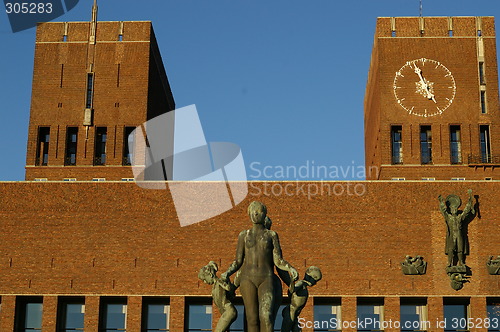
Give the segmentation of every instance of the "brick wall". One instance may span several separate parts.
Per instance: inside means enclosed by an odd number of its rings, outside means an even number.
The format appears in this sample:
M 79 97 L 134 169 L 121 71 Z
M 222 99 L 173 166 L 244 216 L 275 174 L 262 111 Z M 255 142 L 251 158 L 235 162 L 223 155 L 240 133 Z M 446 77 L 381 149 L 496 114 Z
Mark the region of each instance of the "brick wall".
M 44 318 L 44 331 L 54 331 L 56 296 L 86 296 L 86 323 L 90 331 L 95 331 L 99 302 L 97 296 L 128 296 L 129 314 L 128 318 L 129 331 L 139 331 L 141 296 L 170 296 L 172 331 L 182 331 L 185 300 L 193 297 L 210 296 L 210 287 L 197 279 L 198 269 L 213 259 L 219 263 L 221 272 L 234 260 L 237 236 L 240 231 L 251 226 L 245 211 L 250 201 L 259 200 L 266 204 L 275 230 L 279 235 L 284 257 L 299 270 L 301 277 L 308 266 L 315 265 L 322 269 L 323 279 L 309 291 L 312 297 L 334 297 L 342 300 L 343 319 L 355 318 L 356 297 L 385 297 L 386 316 L 397 320 L 399 296 L 428 297 L 429 317 L 441 317 L 442 297 L 471 297 L 474 316 L 485 317 L 485 297 L 499 297 L 500 279 L 487 273 L 485 264 L 489 255 L 499 255 L 498 232 L 500 221 L 497 200 L 498 182 L 402 182 L 360 182 L 250 183 L 248 198 L 230 211 L 200 223 L 180 228 L 169 191 L 141 189 L 133 183 L 27 183 L 0 183 L 2 212 L 0 216 L 0 294 L 2 298 L 0 325 L 8 331 L 12 328 L 13 308 L 12 295 L 44 295 L 44 307 L 48 305 Z M 470 255 L 466 261 L 474 273 L 462 291 L 456 292 L 450 286 L 445 270 L 447 260 L 444 249 L 446 227 L 438 208 L 437 195 L 459 194 L 465 201 L 467 188 L 472 188 L 480 203 L 479 214 L 469 226 Z M 405 255 L 422 255 L 428 263 L 428 273 L 421 276 L 404 276 L 399 266 Z M 312 298 L 302 316 L 312 318 Z M 214 185 L 209 183 L 192 184 L 193 192 L 199 192 L 201 186 Z M 194 197 L 188 196 L 193 205 L 198 204 Z

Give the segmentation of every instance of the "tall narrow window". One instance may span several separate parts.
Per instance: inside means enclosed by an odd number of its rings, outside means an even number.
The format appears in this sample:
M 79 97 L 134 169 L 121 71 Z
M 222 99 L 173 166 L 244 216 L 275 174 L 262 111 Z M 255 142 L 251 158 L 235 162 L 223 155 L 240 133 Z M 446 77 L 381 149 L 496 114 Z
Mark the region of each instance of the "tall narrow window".
M 313 312 L 314 310 L 314 320 L 318 325 L 314 329 L 315 332 L 324 331 L 341 331 L 342 324 L 341 323 L 341 300 L 328 298 L 324 299 L 319 298 L 315 298 Z
M 469 314 L 469 307 L 470 299 L 466 298 L 443 298 L 444 306 L 444 317 L 446 322 L 445 331 L 448 332 L 468 331 L 467 325 Z
M 499 332 L 500 330 L 500 298 L 488 298 L 487 301 L 487 310 L 490 326 L 484 326 L 487 327 L 489 332 Z
M 60 83 L 60 88 L 64 87 L 63 86 L 64 69 L 64 64 L 61 64 L 61 68 Z
M 384 320 L 384 306 L 383 299 L 371 298 L 360 298 L 357 302 L 357 316 L 358 320 L 364 323 L 360 324 L 357 331 L 382 331 L 382 327 L 381 324 Z
M 120 69 L 121 65 L 119 64 L 117 64 L 117 80 L 116 82 L 118 88 L 120 85 Z
M 43 298 L 41 297 L 17 297 L 16 302 L 15 332 L 41 332 L 42 326 Z
M 67 127 L 66 142 L 65 163 L 65 165 L 76 165 L 77 144 L 78 134 L 78 128 L 76 127 Z
M 144 299 L 143 304 L 143 331 L 148 332 L 154 332 L 169 331 L 170 307 L 168 299 L 164 299 L 160 298 L 159 299 L 153 298 L 155 299 Z
M 210 299 L 202 299 L 191 303 L 187 303 L 187 310 L 186 314 L 187 324 L 185 324 L 186 328 L 186 332 L 208 331 L 212 331 L 212 305 Z
M 92 108 L 93 96 L 94 77 L 94 73 L 88 73 L 87 76 L 87 86 L 86 103 L 86 107 L 87 109 L 91 109 Z
M 479 74 L 480 84 L 484 85 L 485 83 L 484 66 L 484 62 L 479 62 Z
M 480 92 L 481 111 L 482 114 L 486 114 L 487 113 L 486 96 L 486 91 L 482 90 Z
M 107 132 L 107 128 L 105 127 L 97 127 L 96 129 L 95 144 L 94 165 L 105 165 L 106 163 L 106 152 Z
M 48 164 L 49 148 L 50 131 L 50 127 L 39 127 L 38 134 L 37 146 L 36 155 L 35 165 L 40 166 L 45 166 Z
M 454 125 L 450 126 L 450 150 L 451 164 L 459 164 L 462 162 L 461 149 L 461 137 L 460 126 L 458 125 Z
M 431 126 L 421 126 L 420 129 L 420 136 L 421 158 L 421 163 L 424 164 L 428 164 L 432 163 L 432 141 Z
M 123 150 L 123 156 L 122 165 L 127 166 L 132 164 L 132 152 L 134 150 L 129 147 L 133 147 L 134 141 L 134 135 L 132 135 L 132 133 L 135 128 L 136 127 L 125 127 L 124 129 Z
M 421 299 L 417 298 L 401 298 L 400 303 L 400 317 L 401 331 L 403 332 L 424 331 L 429 329 L 428 323 L 427 312 L 427 302 L 425 298 Z
M 481 158 L 481 162 L 484 163 L 491 163 L 492 161 L 491 154 L 490 139 L 489 126 L 487 125 L 481 125 L 480 128 L 480 142 Z
M 402 135 L 402 126 L 392 126 L 391 129 L 391 141 L 392 159 L 392 163 L 395 164 L 402 164 L 403 162 L 403 156 Z
M 101 298 L 101 309 L 100 307 L 101 314 L 100 329 L 98 329 L 102 332 L 115 332 L 126 331 L 126 319 L 127 307 L 126 298 L 117 298 L 105 299 Z
M 83 331 L 84 328 L 85 300 L 86 299 L 78 297 L 72 298 L 66 298 L 64 297 L 59 299 L 58 310 L 58 332 L 74 332 Z

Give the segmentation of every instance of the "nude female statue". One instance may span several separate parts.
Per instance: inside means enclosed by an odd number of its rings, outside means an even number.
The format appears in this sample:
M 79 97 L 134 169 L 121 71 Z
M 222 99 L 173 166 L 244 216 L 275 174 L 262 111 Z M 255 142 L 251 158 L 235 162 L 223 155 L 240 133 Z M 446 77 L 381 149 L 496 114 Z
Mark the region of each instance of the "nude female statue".
M 273 309 L 275 300 L 274 295 L 274 266 L 289 273 L 293 281 L 298 280 L 298 273 L 290 264 L 283 259 L 279 239 L 277 233 L 266 228 L 264 224 L 267 212 L 266 205 L 255 201 L 248 206 L 248 213 L 253 225 L 251 229 L 243 231 L 239 234 L 235 261 L 231 265 L 226 272 L 221 275 L 222 280 L 227 280 L 230 276 L 241 268 L 239 277 L 240 291 L 244 302 L 248 332 L 273 332 Z

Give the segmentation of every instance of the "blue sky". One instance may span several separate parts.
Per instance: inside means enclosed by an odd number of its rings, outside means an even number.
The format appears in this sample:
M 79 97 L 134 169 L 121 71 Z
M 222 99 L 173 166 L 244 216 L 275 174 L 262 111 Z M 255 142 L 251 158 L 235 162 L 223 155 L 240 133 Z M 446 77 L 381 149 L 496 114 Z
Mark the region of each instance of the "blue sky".
M 279 166 L 299 168 L 304 165 L 343 167 L 355 167 L 364 165 L 363 101 L 376 20 L 377 16 L 419 16 L 419 0 L 254 0 L 250 1 L 234 0 L 99 0 L 99 20 L 152 20 L 177 107 L 196 104 L 208 141 L 224 141 L 236 143 L 241 147 L 249 179 L 283 179 L 280 174 L 272 174 Z M 0 147 L 3 156 L 0 166 L 0 181 L 23 180 L 29 115 L 35 32 L 35 28 L 12 34 L 5 11 L 0 14 L 1 67 L 0 84 L 1 116 Z M 497 16 L 500 12 L 500 0 L 423 0 L 423 16 Z M 55 21 L 84 21 L 90 19 L 92 0 L 80 0 L 76 7 Z M 348 172 L 341 179 L 358 179 L 358 172 Z M 269 165 L 267 176 L 257 173 Z M 319 179 L 310 175 L 303 179 Z

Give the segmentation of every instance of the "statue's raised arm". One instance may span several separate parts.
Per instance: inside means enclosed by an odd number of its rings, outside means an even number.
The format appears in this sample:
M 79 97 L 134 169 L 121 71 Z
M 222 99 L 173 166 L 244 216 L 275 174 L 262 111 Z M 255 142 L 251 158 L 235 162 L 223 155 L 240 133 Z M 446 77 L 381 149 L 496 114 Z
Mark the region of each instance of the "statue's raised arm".
M 447 210 L 446 203 L 442 196 L 440 194 L 438 197 L 440 210 L 443 216 L 446 218 Z
M 473 200 L 472 189 L 468 189 L 469 198 L 465 208 L 462 214 L 462 219 L 465 219 L 469 214 L 470 213 L 475 214 L 474 206 L 473 204 Z

